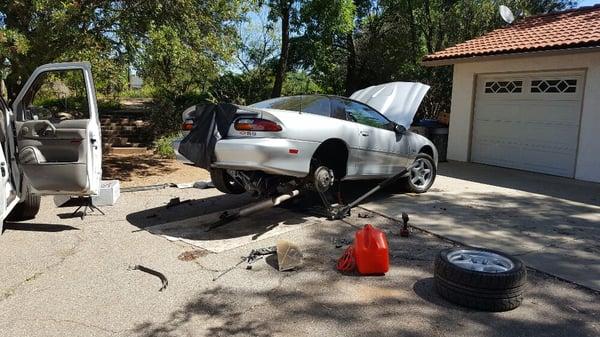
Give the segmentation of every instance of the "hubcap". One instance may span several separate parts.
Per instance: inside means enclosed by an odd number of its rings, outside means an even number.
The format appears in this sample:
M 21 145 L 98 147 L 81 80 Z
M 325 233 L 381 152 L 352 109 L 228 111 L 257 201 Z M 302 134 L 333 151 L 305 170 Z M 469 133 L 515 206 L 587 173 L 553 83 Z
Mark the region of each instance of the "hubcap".
M 433 173 L 433 167 L 430 161 L 423 158 L 418 158 L 415 162 L 416 165 L 411 169 L 410 177 L 412 184 L 418 187 L 425 187 L 429 185 L 431 181 L 433 176 L 432 171 Z
M 466 250 L 451 251 L 447 256 L 448 261 L 455 265 L 465 269 L 482 272 L 491 273 L 496 273 L 505 272 L 514 268 L 514 264 L 510 259 L 495 253 L 484 251 L 464 249 Z

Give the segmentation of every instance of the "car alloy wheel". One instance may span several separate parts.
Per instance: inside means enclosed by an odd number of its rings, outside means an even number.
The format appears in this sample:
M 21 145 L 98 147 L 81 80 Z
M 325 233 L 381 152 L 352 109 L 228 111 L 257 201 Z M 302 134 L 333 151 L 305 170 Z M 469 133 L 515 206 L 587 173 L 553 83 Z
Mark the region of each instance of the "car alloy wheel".
M 525 265 L 518 259 L 505 253 L 493 250 L 480 248 L 451 248 L 439 252 L 434 263 L 434 287 L 439 295 L 449 301 L 462 306 L 487 311 L 507 311 L 517 308 L 523 301 L 523 296 L 526 285 L 527 273 Z
M 424 158 L 418 158 L 415 162 L 415 166 L 411 170 L 410 175 L 410 179 L 413 185 L 419 188 L 427 187 L 431 182 L 433 178 L 433 170 L 432 163 L 428 160 Z
M 493 273 L 505 272 L 514 268 L 514 263 L 509 259 L 503 256 L 493 252 L 479 250 L 466 249 L 462 250 L 448 251 L 447 258 L 449 262 L 464 269 L 482 272 Z

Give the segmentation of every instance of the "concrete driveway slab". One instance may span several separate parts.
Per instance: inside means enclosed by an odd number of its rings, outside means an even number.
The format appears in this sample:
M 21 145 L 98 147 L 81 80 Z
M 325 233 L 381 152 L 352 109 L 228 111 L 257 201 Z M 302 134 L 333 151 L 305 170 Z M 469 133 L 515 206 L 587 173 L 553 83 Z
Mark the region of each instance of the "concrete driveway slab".
M 468 245 L 497 249 L 519 256 L 530 266 L 593 289 L 600 290 L 600 184 L 582 182 L 568 179 L 482 165 L 450 162 L 441 164 L 437 180 L 430 192 L 420 195 L 409 194 L 381 195 L 362 207 L 391 217 L 400 218 L 402 212 L 408 212 L 411 216 L 413 225 L 431 232 Z
M 42 198 L 42 211 L 34 221 L 10 224 L 0 239 L 0 336 L 75 336 L 160 337 L 193 336 L 350 336 L 410 336 L 414 337 L 475 336 L 497 337 L 534 336 L 556 337 L 569 336 L 593 337 L 600 335 L 600 295 L 586 289 L 534 272 L 529 273 L 529 285 L 522 306 L 510 312 L 498 313 L 478 312 L 455 306 L 441 299 L 432 288 L 433 260 L 438 251 L 453 245 L 424 232 L 414 231 L 409 238 L 398 237 L 398 223 L 366 211 L 356 212 L 344 221 L 325 221 L 269 237 L 259 238 L 239 247 L 218 253 L 207 252 L 179 241 L 171 242 L 148 232 L 145 228 L 196 217 L 250 202 L 247 196 L 224 196 L 213 190 L 169 189 L 123 194 L 116 206 L 103 208 L 107 216 L 90 215 L 84 219 L 67 217 L 75 207 L 55 208 L 51 199 Z M 331 239 L 352 239 L 355 230 L 367 222 L 387 232 L 390 249 L 390 272 L 383 277 L 363 277 L 339 274 L 334 264 L 345 248 L 336 248 Z M 305 265 L 297 271 L 279 273 L 272 258 L 260 259 L 248 271 L 243 264 L 231 270 L 251 249 L 273 246 L 279 238 L 298 244 L 303 249 Z M 159 293 L 160 281 L 155 276 L 127 268 L 136 263 L 164 273 L 170 282 L 167 289 Z M 261 233 L 278 222 L 260 213 L 250 217 L 257 225 L 251 231 Z M 191 201 L 176 207 L 164 208 L 173 197 Z M 249 231 L 239 227 L 237 231 L 229 231 L 229 238 L 248 235 Z M 230 269 L 226 274 L 214 281 L 214 277 Z M 194 258 L 181 258 L 200 251 Z
M 162 235 L 167 239 L 173 241 L 181 241 L 214 253 L 222 252 L 243 246 L 257 240 L 261 240 L 276 236 L 321 222 L 325 219 L 277 208 L 273 208 L 260 213 L 260 217 L 244 217 L 223 226 L 207 231 L 210 225 L 219 219 L 220 212 L 205 215 L 163 224 L 147 227 L 146 230 L 154 234 Z

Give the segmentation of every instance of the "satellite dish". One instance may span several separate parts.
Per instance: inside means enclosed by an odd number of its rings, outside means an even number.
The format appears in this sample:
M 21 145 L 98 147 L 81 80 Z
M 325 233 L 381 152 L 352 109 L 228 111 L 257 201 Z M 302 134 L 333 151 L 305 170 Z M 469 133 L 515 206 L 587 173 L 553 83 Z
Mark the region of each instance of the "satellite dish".
M 506 23 L 511 24 L 514 22 L 515 18 L 512 12 L 508 7 L 504 5 L 500 5 L 499 8 L 500 14 L 502 18 Z

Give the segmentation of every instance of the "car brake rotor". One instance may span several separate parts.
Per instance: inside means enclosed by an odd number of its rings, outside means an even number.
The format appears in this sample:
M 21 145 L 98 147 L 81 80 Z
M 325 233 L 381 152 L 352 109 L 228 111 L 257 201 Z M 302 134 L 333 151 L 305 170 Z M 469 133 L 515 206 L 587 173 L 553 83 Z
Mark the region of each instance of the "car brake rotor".
M 334 174 L 332 170 L 324 166 L 320 166 L 315 170 L 314 177 L 314 183 L 315 187 L 318 192 L 323 193 L 327 191 L 333 185 L 334 179 Z

